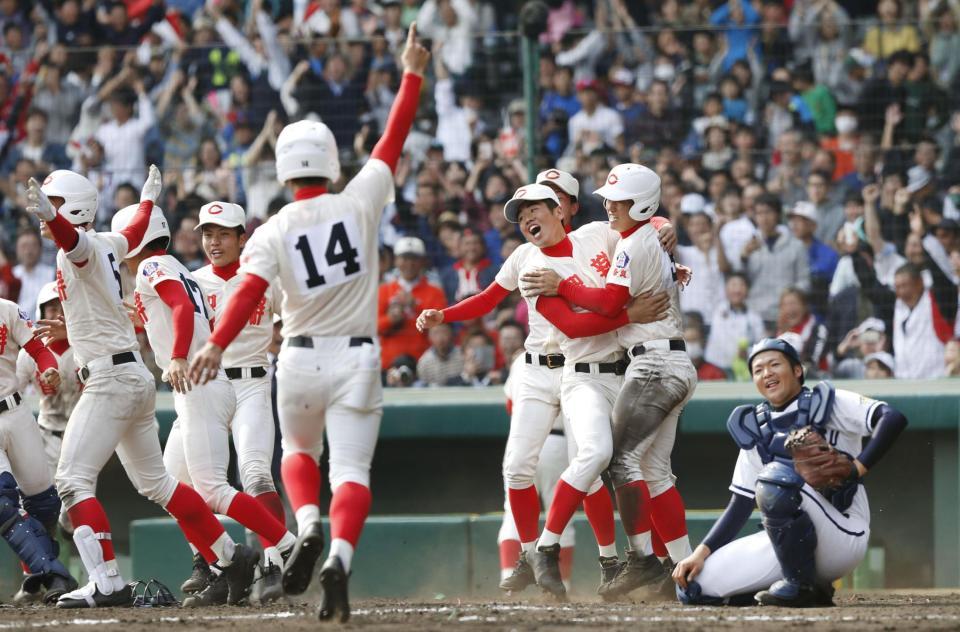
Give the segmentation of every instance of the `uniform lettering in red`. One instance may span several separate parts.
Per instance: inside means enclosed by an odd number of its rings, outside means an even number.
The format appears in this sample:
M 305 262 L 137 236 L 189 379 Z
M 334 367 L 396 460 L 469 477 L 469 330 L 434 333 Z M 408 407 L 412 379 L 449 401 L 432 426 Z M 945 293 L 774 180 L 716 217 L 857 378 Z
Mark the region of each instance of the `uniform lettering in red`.
M 148 318 L 144 307 L 142 302 L 140 293 L 135 291 L 134 295 L 136 312 L 140 320 L 144 323 L 148 323 Z
M 56 285 L 58 293 L 59 298 L 61 302 L 67 300 L 65 281 L 64 282 L 62 271 L 58 268 L 56 272 Z
M 8 328 L 6 324 L 3 324 L 0 328 L 0 355 L 4 355 L 5 350 L 8 338 Z
M 591 266 L 599 272 L 601 276 L 606 276 L 611 266 L 611 262 L 608 256 L 605 252 L 600 252 L 590 262 Z
M 266 298 L 264 295 L 260 300 L 255 309 L 251 315 L 249 320 L 249 324 L 257 326 L 261 324 L 262 318 L 265 312 L 266 302 Z

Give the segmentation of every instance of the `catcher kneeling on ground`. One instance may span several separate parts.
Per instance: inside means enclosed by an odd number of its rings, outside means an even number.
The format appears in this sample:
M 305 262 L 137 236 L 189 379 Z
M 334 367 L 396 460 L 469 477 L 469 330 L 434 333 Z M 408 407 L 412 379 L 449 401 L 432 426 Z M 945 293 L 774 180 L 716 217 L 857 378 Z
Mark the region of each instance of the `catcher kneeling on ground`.
M 753 346 L 748 362 L 754 383 L 765 401 L 757 406 L 737 406 L 726 424 L 740 451 L 730 487 L 733 495 L 727 508 L 695 551 L 677 565 L 673 575 L 680 601 L 686 604 L 717 605 L 771 605 L 793 607 L 832 606 L 832 582 L 853 570 L 865 555 L 869 538 L 869 507 L 862 479 L 891 446 L 908 423 L 902 414 L 885 403 L 822 382 L 812 389 L 803 386 L 804 375 L 797 351 L 785 340 L 767 338 Z M 764 531 L 734 540 L 757 504 L 760 509 Z M 871 438 L 861 450 L 863 436 Z

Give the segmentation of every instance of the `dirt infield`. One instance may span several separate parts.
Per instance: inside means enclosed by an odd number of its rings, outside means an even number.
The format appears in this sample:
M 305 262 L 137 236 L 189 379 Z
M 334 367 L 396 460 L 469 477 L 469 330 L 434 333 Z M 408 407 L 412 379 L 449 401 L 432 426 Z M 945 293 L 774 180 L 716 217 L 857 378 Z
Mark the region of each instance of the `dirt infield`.
M 575 603 L 560 605 L 532 601 L 496 602 L 441 601 L 426 603 L 380 600 L 355 602 L 353 618 L 347 626 L 323 626 L 389 630 L 415 629 L 419 632 L 461 630 L 545 630 L 575 627 L 579 630 L 705 630 L 744 628 L 752 630 L 781 630 L 785 628 L 821 630 L 954 630 L 960 628 L 960 593 L 933 591 L 850 593 L 838 595 L 836 608 L 800 610 L 764 608 L 692 608 L 671 604 L 625 604 Z M 199 610 L 169 609 L 109 609 L 94 611 L 60 611 L 53 609 L 0 608 L 0 630 L 87 629 L 140 632 L 167 628 L 181 632 L 205 630 L 229 630 L 245 632 L 317 630 L 313 606 L 303 604 L 256 608 L 222 608 Z

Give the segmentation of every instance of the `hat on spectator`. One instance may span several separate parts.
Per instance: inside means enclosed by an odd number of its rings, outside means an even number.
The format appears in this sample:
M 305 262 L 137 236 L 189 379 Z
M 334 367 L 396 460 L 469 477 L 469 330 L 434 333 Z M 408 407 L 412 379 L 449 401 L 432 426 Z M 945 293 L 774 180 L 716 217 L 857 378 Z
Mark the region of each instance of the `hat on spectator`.
M 202 30 L 215 30 L 215 23 L 208 17 L 206 15 L 200 14 L 193 19 L 192 26 L 194 32 Z
M 706 199 L 700 193 L 687 193 L 681 198 L 680 207 L 681 213 L 693 215 L 693 214 L 706 213 Z
M 437 225 L 440 226 L 445 224 L 454 225 L 462 227 L 458 216 L 455 212 L 451 211 L 443 211 L 439 216 L 437 221 Z
M 909 169 L 907 173 L 908 182 L 905 188 L 911 193 L 917 192 L 927 186 L 932 180 L 932 173 L 924 167 L 917 165 Z
M 426 255 L 425 245 L 423 241 L 416 237 L 401 237 L 396 242 L 393 249 L 395 256 L 413 256 L 422 257 Z
M 600 86 L 598 82 L 594 79 L 581 79 L 576 82 L 576 90 L 579 91 L 591 90 L 595 92 L 600 92 Z
M 798 201 L 793 207 L 788 214 L 788 218 L 793 217 L 800 217 L 808 220 L 816 224 L 818 224 L 817 212 L 814 204 L 808 201 Z
M 571 197 L 575 199 L 579 198 L 579 191 L 580 187 L 579 182 L 573 175 L 565 171 L 557 169 L 550 169 L 539 172 L 536 178 L 536 184 L 552 185 L 564 192 Z
M 935 230 L 942 230 L 949 231 L 955 233 L 960 232 L 960 224 L 956 220 L 945 218 L 935 227 Z
M 512 223 L 518 223 L 518 215 L 521 204 L 533 201 L 546 201 L 551 209 L 559 205 L 559 200 L 553 189 L 545 185 L 539 184 L 529 184 L 517 189 L 513 196 L 506 204 L 504 208 L 504 215 L 507 220 Z
M 626 86 L 633 86 L 635 81 L 634 74 L 629 69 L 621 67 L 616 69 L 611 73 L 610 80 L 613 85 Z
M 199 214 L 199 222 L 194 230 L 200 230 L 203 225 L 207 224 L 211 224 L 229 228 L 238 227 L 244 228 L 246 223 L 246 218 L 244 209 L 239 205 L 227 202 L 214 201 L 206 204 L 201 207 Z
M 515 114 L 523 114 L 526 112 L 526 108 L 525 103 L 523 99 L 514 99 L 509 103 L 508 108 L 508 114 L 512 115 Z
M 864 363 L 865 365 L 873 361 L 877 361 L 886 367 L 891 373 L 895 372 L 895 361 L 892 355 L 887 352 L 881 351 L 867 355 L 864 359 Z
M 862 322 L 857 328 L 857 332 L 861 335 L 868 331 L 874 331 L 880 333 L 886 333 L 886 327 L 884 321 L 875 317 L 869 317 Z

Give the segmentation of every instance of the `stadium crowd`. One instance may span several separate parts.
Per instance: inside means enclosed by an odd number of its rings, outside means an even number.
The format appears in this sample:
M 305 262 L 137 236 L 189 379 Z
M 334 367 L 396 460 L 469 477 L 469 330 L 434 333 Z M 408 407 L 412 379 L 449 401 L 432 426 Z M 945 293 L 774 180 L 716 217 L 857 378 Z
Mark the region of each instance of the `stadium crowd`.
M 540 41 L 537 167 L 570 171 L 581 183 L 576 226 L 606 217 L 593 192 L 612 166 L 626 159 L 648 165 L 663 178 L 661 213 L 671 219 L 679 236 L 676 260 L 695 270 L 683 293 L 687 346 L 702 379 L 748 379 L 745 356 L 748 346 L 766 335 L 791 335 L 810 370 L 827 377 L 926 378 L 960 374 L 957 311 L 960 280 L 960 108 L 960 0 L 863 1 L 549 0 L 549 21 Z M 516 7 L 508 0 L 0 0 L 0 293 L 33 314 L 38 289 L 54 277 L 52 244 L 43 242 L 23 210 L 27 178 L 65 167 L 84 174 L 101 188 L 100 226 L 106 228 L 115 210 L 134 203 L 150 162 L 163 166 L 165 189 L 161 203 L 174 227 L 172 251 L 191 271 L 204 264 L 195 218 L 201 205 L 217 199 L 244 205 L 253 229 L 286 203 L 274 169 L 273 146 L 284 123 L 317 116 L 334 130 L 345 166 L 362 165 L 382 129 L 400 77 L 396 61 L 406 28 L 414 19 L 434 50 L 434 67 L 396 178 L 396 200 L 383 214 L 379 329 L 385 382 L 390 386 L 502 384 L 511 359 L 522 350 L 527 312 L 517 296 L 490 319 L 418 333 L 413 322 L 422 309 L 443 307 L 482 290 L 522 238 L 501 212 L 514 189 L 532 180 L 524 159 L 527 147 Z

